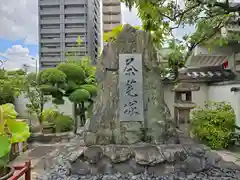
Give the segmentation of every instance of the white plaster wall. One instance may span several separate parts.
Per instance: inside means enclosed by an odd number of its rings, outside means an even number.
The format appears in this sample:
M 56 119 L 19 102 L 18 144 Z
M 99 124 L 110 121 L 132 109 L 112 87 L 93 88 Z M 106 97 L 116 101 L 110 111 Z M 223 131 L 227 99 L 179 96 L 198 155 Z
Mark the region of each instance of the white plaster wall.
M 203 106 L 205 101 L 209 100 L 208 99 L 208 86 L 205 84 L 200 84 L 200 90 L 192 93 L 192 98 L 193 102 L 197 104 L 199 106 Z M 171 84 L 165 84 L 164 87 L 164 98 L 167 105 L 170 110 L 170 111 L 173 118 L 174 113 L 174 109 L 173 105 L 174 101 L 174 92 L 171 91 L 173 85 Z
M 217 85 L 213 86 L 215 85 L 209 86 L 209 87 L 208 93 L 209 101 L 225 101 L 230 103 L 234 106 L 235 106 L 234 102 L 235 96 L 234 97 L 235 93 L 234 92 L 230 92 L 231 87 L 240 87 L 240 84 L 231 84 L 229 85 Z
M 196 92 L 193 92 L 192 96 L 193 102 L 195 102 L 197 105 L 202 106 L 204 105 L 204 102 L 208 100 L 209 93 L 208 86 L 204 85 L 206 84 L 201 84 L 200 86 L 200 90 Z M 167 105 L 170 110 L 172 117 L 174 113 L 174 106 L 173 108 L 174 98 L 174 92 L 171 91 L 173 85 L 171 84 L 164 84 L 164 98 Z M 22 95 L 15 99 L 15 103 L 16 109 L 20 116 L 23 117 L 29 117 L 28 113 L 27 112 L 26 104 L 28 103 L 28 99 L 24 98 L 24 95 Z M 73 106 L 71 102 L 66 98 L 65 99 L 65 103 L 64 105 L 60 105 L 58 106 L 60 111 L 61 112 L 65 114 L 73 117 Z M 54 107 L 53 103 L 52 102 L 48 102 L 44 107 L 45 109 L 47 108 Z M 217 95 L 221 97 L 223 95 Z M 31 117 L 31 119 L 34 119 L 34 117 Z M 212 89 L 214 91 L 213 94 L 216 92 Z M 213 97 L 211 94 L 210 97 L 211 95 L 213 99 Z
M 23 96 L 25 95 L 23 95 L 19 96 L 19 97 L 15 99 L 15 104 L 16 110 L 19 114 L 19 116 L 24 117 L 29 117 L 29 114 L 27 112 L 26 104 L 28 104 L 28 99 Z M 63 105 L 59 105 L 58 107 L 60 112 L 65 113 L 63 114 L 68 115 L 72 117 L 73 115 L 73 106 L 71 102 L 66 98 L 64 98 L 65 102 Z M 44 109 L 45 109 L 49 108 L 54 107 L 53 103 L 50 101 L 44 105 Z M 33 119 L 34 119 L 34 117 L 30 117 Z
M 208 101 L 208 91 L 209 87 L 204 83 L 201 83 L 200 85 L 200 89 L 201 90 L 192 92 L 192 101 L 198 105 L 198 106 L 203 107 L 205 102 Z
M 215 48 L 213 49 L 212 47 L 210 52 L 209 49 L 206 47 L 198 47 L 194 49 L 194 55 L 204 54 L 219 55 L 225 55 L 229 56 L 232 55 L 233 51 L 233 49 L 232 48 L 228 46 L 229 47 L 222 47 Z

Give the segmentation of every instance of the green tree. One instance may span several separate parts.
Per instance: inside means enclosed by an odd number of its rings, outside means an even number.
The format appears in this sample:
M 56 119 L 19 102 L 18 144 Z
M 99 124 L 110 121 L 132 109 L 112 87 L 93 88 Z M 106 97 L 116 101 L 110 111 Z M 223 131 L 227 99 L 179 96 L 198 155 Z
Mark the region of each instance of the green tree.
M 116 38 L 122 30 L 123 29 L 123 25 L 119 25 L 117 26 L 110 31 L 105 33 L 104 34 L 103 38 L 104 42 L 113 42 L 117 39 Z M 139 26 L 134 26 L 134 28 L 139 30 L 140 29 L 142 28 Z
M 158 38 L 161 43 L 163 35 L 168 36 L 172 36 L 174 30 L 180 27 L 193 26 L 195 27 L 195 32 L 187 34 L 182 38 L 185 42 L 186 47 L 188 51 L 187 57 L 193 49 L 198 45 L 205 43 L 210 43 L 213 45 L 223 45 L 229 42 L 229 40 L 239 40 L 239 34 L 230 34 L 225 37 L 218 35 L 222 27 L 226 26 L 233 16 L 233 13 L 238 13 L 240 8 L 236 5 L 234 5 L 228 0 L 221 1 L 215 0 L 187 0 L 179 1 L 171 0 L 167 1 L 163 0 L 122 0 L 130 9 L 134 6 L 138 9 L 139 17 L 141 18 L 143 25 L 143 29 L 155 32 Z
M 92 107 L 93 103 L 93 98 L 97 95 L 97 90 L 96 83 L 94 75 L 94 68 L 91 67 L 87 59 L 81 61 L 71 60 L 60 64 L 55 68 L 43 70 L 40 74 L 39 78 L 39 82 L 41 82 L 41 85 L 47 87 L 43 90 L 46 94 L 50 94 L 54 98 L 53 103 L 60 104 L 64 103 L 64 96 L 68 98 L 74 104 L 75 108 L 75 132 L 76 130 L 79 118 L 82 126 L 84 125 L 86 120 L 85 113 L 88 109 Z
M 184 66 L 185 62 L 185 58 L 186 52 L 184 45 L 180 42 L 174 39 L 173 39 L 168 42 L 168 47 L 171 51 L 167 58 L 168 58 L 168 67 L 170 70 L 170 72 L 174 73 L 176 79 L 178 76 L 178 69 Z
M 215 46 L 223 46 L 233 41 L 237 43 L 240 39 L 239 33 L 228 33 L 224 36 L 220 35 L 221 29 L 225 27 L 232 21 L 234 17 L 238 16 L 239 9 L 238 5 L 232 3 L 228 0 L 218 1 L 220 0 L 184 0 L 180 1 L 172 0 L 167 1 L 163 0 L 122 0 L 128 8 L 136 7 L 138 11 L 138 14 L 142 22 L 142 28 L 147 31 L 150 31 L 153 36 L 153 41 L 157 48 L 161 48 L 164 44 L 168 43 L 172 51 L 168 58 L 168 64 L 170 69 L 175 73 L 176 78 L 178 74 L 177 67 L 181 67 L 186 60 L 192 53 L 193 49 L 199 45 L 206 46 L 210 50 Z M 177 28 L 185 28 L 191 26 L 195 29 L 192 33 L 188 32 L 180 39 L 175 38 Z
M 8 71 L 1 69 L 0 72 L 0 105 L 8 103 L 14 103 L 14 99 L 20 95 L 22 90 L 24 86 L 24 82 L 25 72 L 24 72 L 20 70 L 12 71 Z
M 24 93 L 26 98 L 28 98 L 29 102 L 26 106 L 29 114 L 32 115 L 36 116 L 40 125 L 42 125 L 43 121 L 43 117 L 42 119 L 44 107 L 44 105 L 51 99 L 43 93 L 42 88 L 46 88 L 43 86 L 43 87 L 39 85 L 38 81 L 37 76 L 35 73 L 31 73 L 27 75 L 26 75 L 25 79 L 24 88 Z

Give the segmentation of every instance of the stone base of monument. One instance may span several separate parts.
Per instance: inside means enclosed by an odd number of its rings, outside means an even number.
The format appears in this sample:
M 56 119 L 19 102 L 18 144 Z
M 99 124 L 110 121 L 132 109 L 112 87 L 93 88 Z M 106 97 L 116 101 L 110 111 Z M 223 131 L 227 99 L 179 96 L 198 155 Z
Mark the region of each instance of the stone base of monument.
M 149 180 L 147 179 L 170 180 L 179 179 L 183 180 L 198 179 L 205 180 L 209 179 L 216 180 L 240 179 L 240 167 L 232 163 L 223 161 L 221 157 L 203 145 L 179 145 L 175 144 L 169 145 L 164 145 L 138 144 L 130 146 L 115 145 L 97 146 L 83 147 L 85 146 L 76 146 L 76 144 L 71 147 L 67 147 L 65 152 L 61 151 L 50 165 L 52 166 L 45 168 L 49 170 L 39 179 L 46 180 L 66 179 L 71 180 L 92 179 L 96 180 L 100 179 L 109 180 L 122 179 Z

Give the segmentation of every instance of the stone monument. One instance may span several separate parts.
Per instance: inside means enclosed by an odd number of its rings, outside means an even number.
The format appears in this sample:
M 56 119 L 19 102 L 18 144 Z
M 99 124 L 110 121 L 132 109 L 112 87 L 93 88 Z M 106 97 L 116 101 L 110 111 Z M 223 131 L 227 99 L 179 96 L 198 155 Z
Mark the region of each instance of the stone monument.
M 99 83 L 99 91 L 93 111 L 93 116 L 90 122 L 89 127 L 85 135 L 85 142 L 87 145 L 128 144 L 133 144 L 145 141 L 155 144 L 172 143 L 176 143 L 177 139 L 177 135 L 174 123 L 172 119 L 168 108 L 164 101 L 163 86 L 161 80 L 159 69 L 160 65 L 160 61 L 153 45 L 150 33 L 141 30 L 137 30 L 129 25 L 125 25 L 123 29 L 114 42 L 105 45 L 97 67 L 97 76 Z
M 201 179 L 215 179 L 219 180 L 234 179 L 239 179 L 240 167 L 233 163 L 226 162 L 218 155 L 205 146 L 196 144 L 174 144 L 178 138 L 174 124 L 164 100 L 162 85 L 160 75 L 158 71 L 159 61 L 151 41 L 150 35 L 146 32 L 136 30 L 129 25 L 125 25 L 123 30 L 117 38 L 116 42 L 111 43 L 104 47 L 103 53 L 98 66 L 99 87 L 100 91 L 97 97 L 92 120 L 86 122 L 84 136 L 76 136 L 65 146 L 57 151 L 52 158 L 50 154 L 46 159 L 51 160 L 46 167 L 47 172 L 41 173 L 42 177 L 39 180 L 58 180 L 62 179 L 71 180 L 96 180 L 109 179 L 113 180 L 120 179 L 124 180 L 131 179 L 138 180 L 149 179 L 153 180 L 166 179 L 182 179 L 186 180 Z

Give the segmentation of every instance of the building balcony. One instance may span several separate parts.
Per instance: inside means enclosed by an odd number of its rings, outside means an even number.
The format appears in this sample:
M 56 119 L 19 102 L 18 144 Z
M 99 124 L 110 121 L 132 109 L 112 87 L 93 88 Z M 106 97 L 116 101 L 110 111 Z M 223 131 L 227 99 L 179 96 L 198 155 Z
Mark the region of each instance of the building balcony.
M 77 39 L 78 38 L 65 38 L 65 42 L 70 43 L 76 43 Z M 84 43 L 85 40 L 86 39 L 81 37 L 81 39 Z
M 112 29 L 113 29 L 121 23 L 117 24 L 103 24 L 103 28 L 104 32 L 112 31 Z
M 108 7 L 103 7 L 102 11 L 104 15 L 121 15 L 121 7 L 119 6 L 110 6 Z
M 41 34 L 53 34 L 60 33 L 60 29 L 41 29 L 40 33 L 41 31 Z
M 60 24 L 60 18 L 58 19 L 54 19 L 44 20 L 40 20 L 40 24 Z
M 119 22 L 120 24 L 121 20 L 121 15 L 103 15 L 103 21 L 104 25 L 106 21 L 106 23 L 109 22 Z
M 68 52 L 85 52 L 87 49 L 84 47 L 65 47 L 65 51 Z
M 60 47 L 53 48 L 49 48 L 43 47 L 45 48 L 40 48 L 40 49 L 42 53 L 55 52 L 60 52 Z
M 84 28 L 67 28 L 66 30 L 65 28 L 65 33 L 85 33 L 86 31 L 86 29 Z
M 40 6 L 45 6 L 58 5 L 60 4 L 60 0 L 40 0 L 39 3 Z
M 65 21 L 66 24 L 71 24 L 82 23 L 86 23 L 86 18 L 78 18 L 74 19 L 66 18 Z
M 103 6 L 104 6 L 107 5 L 105 6 L 116 5 L 120 5 L 120 0 L 102 0 Z
M 57 10 L 40 10 L 40 15 L 60 15 L 60 9 L 55 9 Z
M 80 8 L 68 8 L 64 10 L 65 14 L 87 14 L 87 10 L 88 9 L 84 8 L 78 7 Z
M 114 12 L 121 13 L 121 6 L 119 5 L 115 6 L 103 6 L 103 11 L 104 13 L 107 12 L 105 13 L 110 12 Z
M 60 56 L 54 56 L 56 57 L 52 56 L 53 57 L 50 56 L 48 57 L 41 57 L 40 60 L 42 62 L 60 62 L 61 60 Z
M 41 39 L 40 42 L 43 43 L 59 43 L 60 42 L 60 38 L 50 38 L 48 39 Z
M 87 4 L 87 0 L 85 0 L 85 2 L 82 0 L 65 0 L 65 3 L 63 4 L 68 5 L 73 5 L 78 4 L 76 5 L 83 4 Z

